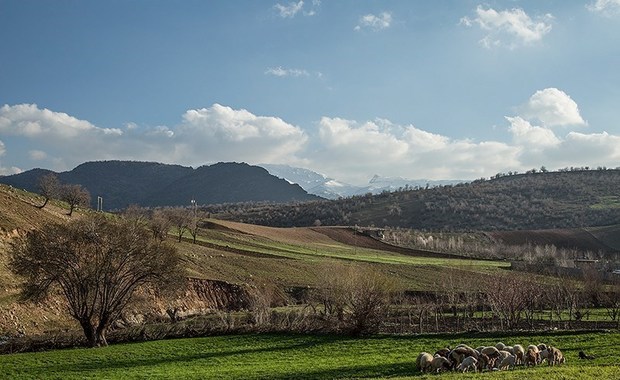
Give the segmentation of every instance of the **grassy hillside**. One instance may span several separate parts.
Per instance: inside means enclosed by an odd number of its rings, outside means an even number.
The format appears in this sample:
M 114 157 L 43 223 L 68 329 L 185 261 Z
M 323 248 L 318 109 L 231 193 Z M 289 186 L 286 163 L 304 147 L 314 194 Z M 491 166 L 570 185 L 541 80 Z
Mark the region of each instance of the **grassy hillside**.
M 223 218 L 273 226 L 309 226 L 320 223 L 324 225 L 348 225 L 401 227 L 437 231 L 481 231 L 526 230 L 562 228 L 577 228 L 620 224 L 620 170 L 589 170 L 522 174 L 497 177 L 491 180 L 479 180 L 472 183 L 425 189 L 405 190 L 377 195 L 368 195 L 332 201 L 315 202 L 283 206 L 273 205 L 226 205 L 218 207 L 210 207 L 210 211 Z
M 470 279 L 467 284 L 476 284 L 476 279 L 502 270 L 507 264 L 502 262 L 470 260 L 425 251 L 392 247 L 360 234 L 352 229 L 319 227 L 307 228 L 275 228 L 208 219 L 198 231 L 197 244 L 193 244 L 189 238 L 178 243 L 171 235 L 170 240 L 182 253 L 190 275 L 194 278 L 223 281 L 234 284 L 272 287 L 282 289 L 317 287 L 323 285 L 324 273 L 337 265 L 345 267 L 373 268 L 391 278 L 400 289 L 409 291 L 424 290 L 435 287 L 442 276 L 461 279 Z M 3 217 L 0 227 L 4 231 L 0 243 L 0 333 L 22 331 L 29 333 L 52 331 L 68 323 L 60 302 L 53 300 L 40 305 L 17 303 L 18 281 L 8 270 L 8 243 L 12 235 L 48 222 L 68 219 L 63 203 L 53 203 L 41 210 L 36 206 L 43 203 L 39 196 L 5 186 L 0 186 L 0 213 Z

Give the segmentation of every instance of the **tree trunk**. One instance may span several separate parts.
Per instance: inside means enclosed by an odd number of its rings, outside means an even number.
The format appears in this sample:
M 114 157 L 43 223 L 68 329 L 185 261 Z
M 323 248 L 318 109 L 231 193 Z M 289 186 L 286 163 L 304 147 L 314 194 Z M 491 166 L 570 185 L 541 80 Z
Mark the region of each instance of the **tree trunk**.
M 86 338 L 88 347 L 96 347 L 97 345 L 97 335 L 94 327 L 91 323 L 90 320 L 79 320 L 79 322 L 83 330 L 84 334 Z
M 43 209 L 47 204 L 49 200 L 49 199 L 50 198 L 46 197 L 44 202 L 41 206 L 37 206 L 38 208 Z

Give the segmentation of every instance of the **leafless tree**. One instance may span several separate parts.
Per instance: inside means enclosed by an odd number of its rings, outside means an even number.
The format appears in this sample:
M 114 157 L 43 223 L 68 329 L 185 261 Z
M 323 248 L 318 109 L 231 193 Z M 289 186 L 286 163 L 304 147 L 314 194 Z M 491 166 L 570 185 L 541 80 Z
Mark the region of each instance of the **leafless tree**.
M 37 207 L 42 209 L 46 206 L 50 199 L 59 197 L 61 188 L 61 185 L 57 177 L 54 173 L 49 173 L 40 177 L 38 185 L 40 193 L 45 199 L 43 204 Z
M 149 226 L 153 235 L 153 237 L 163 241 L 165 240 L 171 227 L 171 221 L 166 212 L 160 209 L 157 209 L 152 212 L 150 221 Z
M 604 301 L 606 305 L 606 309 L 607 313 L 611 320 L 617 322 L 617 327 L 620 328 L 620 278 L 618 278 L 613 280 L 607 292 L 605 292 L 605 297 Z
M 523 291 L 521 279 L 517 276 L 513 275 L 511 276 L 490 276 L 487 288 L 488 290 L 486 294 L 491 309 L 499 318 L 503 329 L 510 329 L 515 328 L 520 321 L 523 313 L 526 307 L 526 297 Z
M 185 232 L 189 230 L 190 223 L 192 222 L 192 214 L 185 208 L 178 207 L 176 208 L 170 208 L 164 209 L 164 212 L 171 224 L 175 229 L 178 237 L 178 240 L 180 243 Z
M 74 184 L 67 184 L 62 186 L 61 191 L 61 199 L 69 204 L 70 208 L 68 215 L 71 216 L 76 207 L 88 207 L 91 197 L 89 192 L 84 188 L 80 185 Z
M 24 299 L 40 299 L 51 293 L 60 292 L 66 300 L 69 313 L 81 325 L 89 346 L 107 345 L 106 333 L 110 325 L 121 316 L 122 311 L 132 300 L 136 289 L 150 285 L 158 287 L 181 282 L 180 258 L 175 248 L 153 238 L 148 230 L 140 224 L 129 221 L 113 221 L 100 214 L 77 219 L 65 224 L 56 223 L 46 225 L 39 230 L 34 230 L 12 243 L 10 266 L 13 272 L 25 278 L 22 293 Z
M 385 316 L 395 289 L 395 284 L 390 279 L 380 272 L 356 266 L 333 265 L 324 272 L 324 286 L 320 294 L 326 316 L 336 323 L 340 323 L 342 328 L 353 335 L 360 335 L 375 331 L 379 328 L 381 319 Z

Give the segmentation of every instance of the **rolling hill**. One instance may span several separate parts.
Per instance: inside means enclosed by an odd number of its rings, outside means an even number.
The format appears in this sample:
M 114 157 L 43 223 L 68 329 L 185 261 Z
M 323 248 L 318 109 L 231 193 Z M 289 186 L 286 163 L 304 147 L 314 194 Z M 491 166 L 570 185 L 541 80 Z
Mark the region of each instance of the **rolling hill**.
M 542 172 L 503 176 L 498 176 L 489 180 L 478 180 L 471 183 L 360 196 L 336 200 L 284 205 L 244 205 L 220 207 L 208 207 L 209 211 L 221 218 L 279 227 L 322 225 L 351 225 L 411 228 L 430 231 L 498 231 L 579 228 L 620 224 L 620 170 L 581 170 L 558 172 Z
M 118 161 L 86 162 L 69 171 L 56 174 L 62 183 L 78 184 L 84 187 L 91 193 L 93 207 L 98 196 L 104 197 L 104 208 L 111 210 L 122 209 L 134 203 L 144 207 L 189 205 L 193 198 L 200 204 L 227 203 L 256 201 L 279 202 L 304 201 L 320 199 L 316 196 L 310 195 L 300 187 L 271 175 L 263 168 L 241 163 L 222 163 L 196 168 L 150 162 Z M 0 177 L 0 182 L 33 192 L 38 191 L 38 179 L 51 171 L 41 169 L 34 169 L 15 175 Z
M 273 302 L 289 302 L 297 291 L 316 287 L 322 284 L 325 272 L 341 265 L 347 267 L 372 268 L 391 277 L 402 290 L 413 291 L 422 290 L 436 285 L 438 276 L 472 280 L 498 271 L 508 264 L 499 262 L 454 258 L 449 255 L 395 247 L 382 243 L 349 228 L 329 227 L 295 228 L 277 228 L 210 219 L 201 222 L 196 245 L 188 237 L 180 242 L 171 237 L 170 242 L 176 246 L 182 254 L 190 277 L 202 287 L 192 296 L 185 296 L 182 301 L 184 310 L 201 309 L 212 307 L 213 298 L 205 287 L 216 282 L 222 290 L 234 286 L 272 287 L 277 297 Z M 61 326 L 72 326 L 73 321 L 64 313 L 63 304 L 56 298 L 40 303 L 20 303 L 17 296 L 19 280 L 7 270 L 10 240 L 17 235 L 48 222 L 67 220 L 65 204 L 53 201 L 43 209 L 36 207 L 42 203 L 42 197 L 4 185 L 0 185 L 0 226 L 2 233 L 0 237 L 0 334 L 34 333 L 57 329 Z M 162 313 L 161 304 L 149 304 L 146 308 L 153 313 Z M 72 218 L 80 218 L 79 211 Z

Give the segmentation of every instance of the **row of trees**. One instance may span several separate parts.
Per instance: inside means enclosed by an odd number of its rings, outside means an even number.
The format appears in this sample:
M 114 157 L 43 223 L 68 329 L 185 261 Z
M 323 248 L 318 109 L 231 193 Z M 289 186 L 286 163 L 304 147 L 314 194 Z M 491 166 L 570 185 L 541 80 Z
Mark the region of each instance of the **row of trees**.
M 43 208 L 47 205 L 50 199 L 59 199 L 68 203 L 70 208 L 68 214 L 70 217 L 77 206 L 87 207 L 90 203 L 91 199 L 90 193 L 80 185 L 74 184 L 63 184 L 60 182 L 55 174 L 51 173 L 41 177 L 39 181 L 39 187 L 40 193 L 44 198 L 44 203 L 37 207 Z

